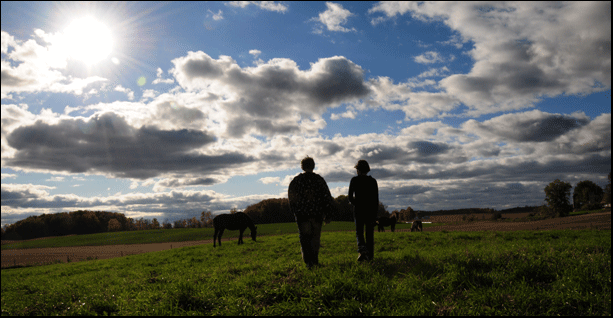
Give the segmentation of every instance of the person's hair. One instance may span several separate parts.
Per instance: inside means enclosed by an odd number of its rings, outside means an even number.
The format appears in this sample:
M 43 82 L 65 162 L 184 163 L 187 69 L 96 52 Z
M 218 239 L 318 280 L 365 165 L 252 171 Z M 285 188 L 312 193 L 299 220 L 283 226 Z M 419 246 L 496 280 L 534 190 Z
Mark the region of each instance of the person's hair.
M 355 168 L 361 172 L 366 173 L 367 173 L 371 170 L 370 169 L 369 165 L 366 160 L 359 160 L 357 164 L 356 163 Z
M 303 171 L 310 171 L 314 170 L 315 164 L 315 163 L 312 157 L 306 156 L 301 162 L 301 167 Z

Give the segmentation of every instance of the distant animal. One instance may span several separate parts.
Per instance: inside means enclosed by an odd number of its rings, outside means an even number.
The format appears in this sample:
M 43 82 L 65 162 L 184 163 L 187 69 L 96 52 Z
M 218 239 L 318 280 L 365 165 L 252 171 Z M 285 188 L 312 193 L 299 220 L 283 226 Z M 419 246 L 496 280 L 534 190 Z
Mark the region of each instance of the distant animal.
M 377 219 L 378 231 L 380 232 L 384 232 L 386 226 L 390 226 L 391 227 L 391 231 L 394 232 L 395 231 L 395 227 L 397 220 L 396 216 L 395 215 L 391 217 L 380 217 Z
M 216 216 L 213 220 L 213 224 L 215 229 L 214 236 L 214 247 L 216 247 L 215 241 L 218 240 L 219 245 L 221 246 L 221 237 L 225 229 L 232 230 L 240 230 L 238 244 L 243 244 L 243 233 L 248 226 L 251 231 L 251 237 L 253 241 L 256 241 L 256 236 L 257 228 L 249 217 L 249 216 L 241 212 L 237 212 L 233 214 L 223 214 Z
M 411 231 L 411 232 L 415 231 L 419 231 L 423 232 L 423 228 L 422 221 L 420 220 L 415 220 L 412 222 Z

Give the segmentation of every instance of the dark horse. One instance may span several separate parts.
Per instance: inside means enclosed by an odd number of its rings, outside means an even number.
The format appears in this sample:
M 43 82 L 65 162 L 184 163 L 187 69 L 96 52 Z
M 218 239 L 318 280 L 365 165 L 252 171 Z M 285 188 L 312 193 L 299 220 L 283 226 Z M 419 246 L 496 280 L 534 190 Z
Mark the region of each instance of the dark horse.
M 237 212 L 233 214 L 223 214 L 216 216 L 213 220 L 213 224 L 215 229 L 214 236 L 214 247 L 216 247 L 215 240 L 218 240 L 220 247 L 221 245 L 221 237 L 225 229 L 232 230 L 240 230 L 238 244 L 243 244 L 243 233 L 248 226 L 251 231 L 251 236 L 253 241 L 256 241 L 256 234 L 257 228 L 249 217 L 245 214 L 241 212 Z
M 391 226 L 391 231 L 393 232 L 395 231 L 395 227 L 397 220 L 396 216 L 394 214 L 394 216 L 387 218 L 389 217 L 381 217 L 377 219 L 378 229 L 379 232 L 384 232 L 385 230 L 384 226 Z
M 422 221 L 420 220 L 415 220 L 412 222 L 411 231 L 411 232 L 415 231 L 419 231 L 423 232 L 423 228 Z

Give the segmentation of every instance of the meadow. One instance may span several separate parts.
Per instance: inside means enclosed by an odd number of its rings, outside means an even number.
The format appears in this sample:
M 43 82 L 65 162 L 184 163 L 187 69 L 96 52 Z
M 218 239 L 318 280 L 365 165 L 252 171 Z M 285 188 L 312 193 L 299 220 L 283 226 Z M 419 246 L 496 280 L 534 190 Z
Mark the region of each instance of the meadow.
M 98 233 L 97 234 L 50 237 L 43 239 L 37 239 L 5 243 L 1 246 L 1 250 L 10 249 L 38 248 L 57 247 L 82 246 L 94 246 L 128 244 L 138 244 L 195 241 L 204 240 L 213 240 L 214 228 L 185 228 L 183 229 L 167 229 Z M 296 223 L 277 223 L 273 224 L 257 224 L 257 236 L 277 235 L 297 233 L 297 228 Z M 355 231 L 355 226 L 353 222 L 332 222 L 322 227 L 322 232 L 349 231 Z M 226 230 L 223 235 L 223 238 L 237 238 L 240 232 Z M 398 223 L 395 229 L 410 229 L 411 224 Z M 442 223 L 424 223 L 424 228 L 438 225 L 442 225 Z M 250 229 L 245 229 L 244 237 L 249 237 Z M 386 231 L 390 231 L 390 227 L 386 227 Z
M 261 236 L 256 243 L 246 239 L 242 246 L 232 242 L 216 248 L 208 244 L 110 259 L 1 270 L 1 315 L 355 315 L 611 315 L 611 231 L 591 230 L 520 231 L 514 232 L 395 232 L 376 233 L 375 260 L 369 263 L 358 263 L 354 232 L 337 230 L 322 233 L 321 266 L 308 270 L 301 259 L 298 238 L 296 233 Z

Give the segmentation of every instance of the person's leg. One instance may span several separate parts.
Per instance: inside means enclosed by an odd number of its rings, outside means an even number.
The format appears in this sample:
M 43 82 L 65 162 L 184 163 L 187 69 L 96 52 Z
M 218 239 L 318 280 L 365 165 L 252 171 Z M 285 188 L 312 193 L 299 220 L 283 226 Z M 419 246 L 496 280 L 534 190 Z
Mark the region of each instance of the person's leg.
M 368 254 L 368 249 L 367 251 L 366 243 L 364 237 L 364 228 L 365 224 L 363 219 L 359 217 L 354 217 L 354 219 L 356 227 L 356 237 L 357 241 L 358 251 L 360 254 L 360 258 L 359 256 L 358 261 L 365 260 Z
M 320 240 L 322 225 L 322 221 L 314 220 L 316 219 L 312 219 L 310 220 L 311 224 L 311 227 L 313 231 L 313 234 L 311 244 L 313 255 L 312 261 L 314 265 L 319 265 L 318 256 L 320 245 Z
M 374 229 L 376 224 L 375 220 L 370 220 L 368 223 L 367 221 L 365 225 L 366 229 L 365 231 L 366 239 L 366 245 L 368 252 L 368 259 L 371 260 L 374 258 Z
M 312 248 L 313 230 L 310 221 L 305 221 L 303 222 L 297 222 L 299 231 L 299 238 L 301 246 L 301 251 L 303 260 L 307 266 L 307 267 L 311 268 L 313 261 L 313 252 Z

